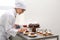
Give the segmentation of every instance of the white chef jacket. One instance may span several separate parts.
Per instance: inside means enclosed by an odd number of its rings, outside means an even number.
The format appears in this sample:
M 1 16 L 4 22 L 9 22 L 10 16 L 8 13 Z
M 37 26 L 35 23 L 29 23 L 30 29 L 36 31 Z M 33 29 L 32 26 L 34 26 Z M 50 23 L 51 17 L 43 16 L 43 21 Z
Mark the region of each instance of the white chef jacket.
M 6 13 L 1 16 L 0 23 L 0 40 L 4 40 L 8 39 L 11 35 L 14 36 L 16 35 L 18 30 L 13 27 L 15 22 L 15 18 L 16 14 L 14 10 L 13 12 L 14 8 L 13 10 L 10 10 Z

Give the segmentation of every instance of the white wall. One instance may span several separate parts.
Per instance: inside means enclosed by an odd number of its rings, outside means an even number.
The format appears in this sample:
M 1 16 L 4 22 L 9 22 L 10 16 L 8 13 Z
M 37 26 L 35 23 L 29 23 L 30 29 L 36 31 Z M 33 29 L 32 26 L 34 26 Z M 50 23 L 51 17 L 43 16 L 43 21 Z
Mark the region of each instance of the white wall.
M 0 6 L 14 6 L 15 0 L 0 0 Z
M 13 6 L 14 8 L 15 0 L 0 0 L 0 16 L 6 12 L 7 10 L 12 8 Z
M 60 5 L 59 0 L 32 0 L 30 1 L 26 0 L 28 6 L 27 10 L 25 14 L 26 18 L 26 21 L 30 21 L 30 20 L 34 21 L 38 21 L 41 25 L 42 26 L 49 28 L 53 27 L 54 29 L 57 25 L 57 29 L 60 23 L 60 14 L 59 16 L 60 12 L 60 8 L 59 5 L 60 7 L 59 3 Z
M 42 28 L 46 28 L 51 29 L 54 34 L 59 34 L 60 36 L 60 0 L 25 0 L 25 1 L 27 4 L 27 9 L 25 13 L 25 19 L 26 23 L 28 23 L 32 21 L 36 21 L 40 23 Z

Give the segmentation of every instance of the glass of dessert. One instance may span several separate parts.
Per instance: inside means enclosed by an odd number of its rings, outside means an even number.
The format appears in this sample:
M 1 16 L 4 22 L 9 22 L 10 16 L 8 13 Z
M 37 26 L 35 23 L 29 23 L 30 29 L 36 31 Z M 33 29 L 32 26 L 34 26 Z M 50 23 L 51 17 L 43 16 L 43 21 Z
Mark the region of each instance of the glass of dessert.
M 33 29 L 32 30 L 32 32 L 36 32 L 36 28 L 39 28 L 40 25 L 38 24 L 29 24 L 29 28 Z

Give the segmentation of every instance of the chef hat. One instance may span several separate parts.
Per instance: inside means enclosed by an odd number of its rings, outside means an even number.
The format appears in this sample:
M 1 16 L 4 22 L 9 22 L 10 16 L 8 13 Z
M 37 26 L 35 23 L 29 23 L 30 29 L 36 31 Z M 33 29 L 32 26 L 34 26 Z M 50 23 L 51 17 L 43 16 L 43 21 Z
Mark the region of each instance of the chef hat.
M 17 8 L 26 9 L 26 5 L 22 2 L 16 2 L 15 4 L 15 8 Z

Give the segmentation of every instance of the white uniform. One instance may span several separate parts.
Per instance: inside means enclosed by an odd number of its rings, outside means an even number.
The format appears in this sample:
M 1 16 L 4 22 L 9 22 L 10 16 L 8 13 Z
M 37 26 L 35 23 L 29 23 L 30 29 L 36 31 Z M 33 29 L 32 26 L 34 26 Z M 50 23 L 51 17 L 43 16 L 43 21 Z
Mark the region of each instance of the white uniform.
M 14 28 L 13 28 L 15 21 L 15 14 L 17 13 L 13 13 L 10 11 L 2 15 L 1 19 L 0 20 L 1 21 L 0 24 L 0 40 L 4 40 L 8 39 L 10 35 L 15 36 L 16 35 L 18 30 Z
M 12 11 L 8 11 L 7 13 L 3 14 L 0 20 L 0 40 L 9 40 L 7 39 L 11 36 L 9 35 L 16 36 L 18 30 L 13 27 L 14 26 L 16 13 L 14 10 L 10 10 Z M 21 2 L 17 2 L 15 5 L 17 6 L 14 8 L 18 8 L 25 9 L 25 5 L 22 3 Z M 14 12 L 15 12 L 15 13 L 14 14 Z

